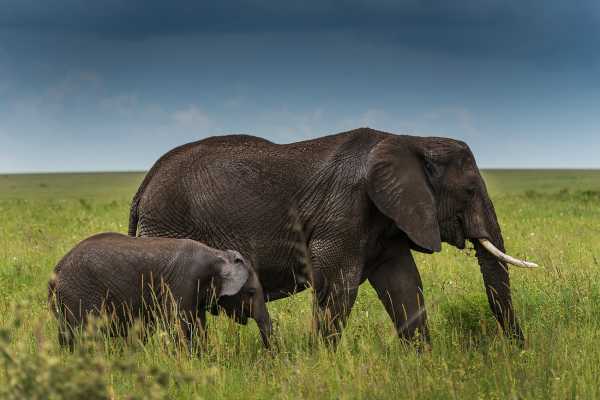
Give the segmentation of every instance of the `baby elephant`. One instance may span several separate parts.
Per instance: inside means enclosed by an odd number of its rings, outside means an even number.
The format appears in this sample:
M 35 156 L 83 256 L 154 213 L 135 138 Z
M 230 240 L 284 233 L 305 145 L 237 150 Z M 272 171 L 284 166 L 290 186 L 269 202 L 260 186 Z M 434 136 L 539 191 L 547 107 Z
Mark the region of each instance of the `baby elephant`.
M 147 327 L 152 327 L 158 316 L 173 317 L 172 310 L 177 310 L 176 318 L 189 342 L 195 328 L 205 329 L 205 310 L 214 304 L 214 300 L 239 322 L 245 324 L 250 316 L 257 322 L 264 345 L 268 348 L 272 325 L 265 303 L 263 291 L 257 275 L 247 261 L 236 250 L 221 251 L 188 239 L 152 238 L 134 238 L 116 233 L 103 233 L 91 237 L 81 242 L 66 255 L 55 267 L 55 273 L 49 284 L 49 303 L 59 322 L 59 343 L 73 350 L 74 330 L 85 325 L 89 314 L 98 315 L 105 312 L 112 317 L 111 331 L 116 335 L 125 336 L 133 320 L 140 318 Z

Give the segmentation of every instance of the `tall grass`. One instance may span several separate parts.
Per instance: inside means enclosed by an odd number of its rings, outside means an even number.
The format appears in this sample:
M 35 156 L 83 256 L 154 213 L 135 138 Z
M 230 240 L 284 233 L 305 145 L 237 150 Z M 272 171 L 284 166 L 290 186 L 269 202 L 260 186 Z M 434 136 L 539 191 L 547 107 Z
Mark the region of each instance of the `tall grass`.
M 59 348 L 56 339 L 57 326 L 46 305 L 47 281 L 56 262 L 81 239 L 101 231 L 126 231 L 129 195 L 135 191 L 140 175 L 131 178 L 130 191 L 123 186 L 112 192 L 110 177 L 104 177 L 93 186 L 88 176 L 71 178 L 59 191 L 52 189 L 53 182 L 67 177 L 10 177 L 10 193 L 0 176 L 0 398 L 234 398 L 406 398 L 410 399 L 481 398 L 600 398 L 600 345 L 600 173 L 567 179 L 563 172 L 547 172 L 537 187 L 530 173 L 507 172 L 487 175 L 509 253 L 535 261 L 543 266 L 535 271 L 511 269 L 514 303 L 528 341 L 523 349 L 509 345 L 500 333 L 488 307 L 476 261 L 470 254 L 445 246 L 440 255 L 415 255 L 424 283 L 433 344 L 431 351 L 420 354 L 398 341 L 391 322 L 369 284 L 364 284 L 336 353 L 319 344 L 311 345 L 311 300 L 310 291 L 268 305 L 276 324 L 278 352 L 264 351 L 254 322 L 243 328 L 224 317 L 209 318 L 207 347 L 199 357 L 192 357 L 169 340 L 169 330 L 160 330 L 146 343 L 130 343 L 89 332 L 89 339 L 72 354 Z M 78 179 L 86 179 L 80 189 Z

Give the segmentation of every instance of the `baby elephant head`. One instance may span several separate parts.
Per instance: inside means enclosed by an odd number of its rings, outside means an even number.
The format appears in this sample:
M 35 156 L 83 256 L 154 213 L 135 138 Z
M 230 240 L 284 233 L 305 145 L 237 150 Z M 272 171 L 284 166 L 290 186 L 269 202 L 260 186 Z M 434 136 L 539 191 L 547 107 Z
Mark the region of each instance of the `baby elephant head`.
M 218 304 L 226 313 L 229 316 L 239 323 L 246 324 L 249 317 L 254 319 L 258 325 L 263 342 L 265 346 L 269 347 L 269 340 L 272 330 L 272 323 L 266 306 L 264 293 L 257 274 L 250 264 L 238 251 L 228 250 L 223 253 L 224 262 L 221 263 L 216 281 Z

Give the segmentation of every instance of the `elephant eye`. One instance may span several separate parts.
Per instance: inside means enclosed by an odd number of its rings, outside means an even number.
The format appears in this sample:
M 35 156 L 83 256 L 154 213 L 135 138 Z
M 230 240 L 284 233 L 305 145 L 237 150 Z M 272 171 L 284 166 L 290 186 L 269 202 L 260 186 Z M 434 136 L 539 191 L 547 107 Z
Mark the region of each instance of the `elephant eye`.
M 247 294 L 250 296 L 254 296 L 256 293 L 256 289 L 254 288 L 248 288 L 247 290 Z
M 243 259 L 239 257 L 237 257 L 234 259 L 234 263 L 239 264 L 243 264 Z
M 426 173 L 429 177 L 436 178 L 438 177 L 439 173 L 438 167 L 430 161 L 426 161 L 425 164 L 425 169 Z

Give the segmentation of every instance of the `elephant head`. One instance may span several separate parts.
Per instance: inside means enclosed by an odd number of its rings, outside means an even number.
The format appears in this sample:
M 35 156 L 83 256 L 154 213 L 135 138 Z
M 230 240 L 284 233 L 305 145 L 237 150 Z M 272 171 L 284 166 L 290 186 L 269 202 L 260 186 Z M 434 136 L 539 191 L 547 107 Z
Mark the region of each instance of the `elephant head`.
M 266 306 L 265 298 L 261 284 L 257 274 L 254 269 L 238 251 L 229 250 L 225 252 L 225 259 L 218 271 L 218 276 L 215 283 L 218 304 L 226 313 L 229 316 L 239 323 L 246 324 L 249 317 L 254 319 L 258 326 L 264 345 L 268 348 L 270 336 L 272 332 L 272 322 Z
M 513 311 L 507 262 L 526 267 L 536 265 L 504 255 L 504 243 L 493 205 L 472 153 L 465 143 L 447 138 L 392 136 L 378 143 L 369 153 L 367 167 L 367 188 L 369 197 L 381 213 L 394 221 L 396 226 L 411 240 L 413 249 L 429 253 L 440 251 L 442 241 L 461 249 L 465 247 L 466 240 L 470 240 L 474 246 L 482 274 L 490 307 L 507 335 L 522 341 L 523 335 Z

